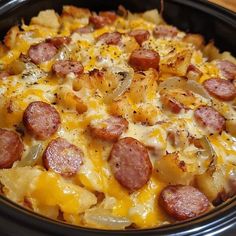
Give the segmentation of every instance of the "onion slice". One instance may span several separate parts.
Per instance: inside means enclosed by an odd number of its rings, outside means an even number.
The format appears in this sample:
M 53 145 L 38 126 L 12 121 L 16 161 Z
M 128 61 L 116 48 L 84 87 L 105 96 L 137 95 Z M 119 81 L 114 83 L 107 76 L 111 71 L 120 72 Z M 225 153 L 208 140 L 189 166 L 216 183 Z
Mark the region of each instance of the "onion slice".
M 131 85 L 133 80 L 134 72 L 132 71 L 128 71 L 130 72 L 120 72 L 119 71 L 118 76 L 122 77 L 122 78 L 118 86 L 113 91 L 113 92 L 105 97 L 105 102 L 108 103 L 112 102 L 113 101 L 117 101 L 128 89 Z
M 209 140 L 206 136 L 203 136 L 200 140 L 200 142 L 204 150 L 204 151 L 200 153 L 205 154 L 210 157 L 210 163 L 207 170 L 208 173 L 213 174 L 215 172 L 216 168 L 217 157 L 216 153 L 211 144 Z
M 39 155 L 42 149 L 42 144 L 38 144 L 34 146 L 33 146 L 28 153 L 24 159 L 23 159 L 17 163 L 17 167 L 32 166 L 34 166 L 39 158 L 41 156 Z
M 160 83 L 158 88 L 159 90 L 160 91 L 164 89 L 179 89 L 177 88 L 183 89 L 185 88 L 187 80 L 184 79 L 180 77 L 171 77 L 169 78 L 164 81 Z
M 198 94 L 203 97 L 207 99 L 211 99 L 209 95 L 205 89 L 204 89 L 202 85 L 193 80 L 188 80 L 186 84 L 186 89 L 190 90 L 195 93 Z
M 113 216 L 109 210 L 99 208 L 95 208 L 93 209 L 87 210 L 84 215 L 84 219 L 87 224 L 96 226 L 97 227 L 101 228 L 118 230 L 119 229 L 124 229 L 130 225 L 131 225 L 132 222 L 125 217 L 123 217 Z

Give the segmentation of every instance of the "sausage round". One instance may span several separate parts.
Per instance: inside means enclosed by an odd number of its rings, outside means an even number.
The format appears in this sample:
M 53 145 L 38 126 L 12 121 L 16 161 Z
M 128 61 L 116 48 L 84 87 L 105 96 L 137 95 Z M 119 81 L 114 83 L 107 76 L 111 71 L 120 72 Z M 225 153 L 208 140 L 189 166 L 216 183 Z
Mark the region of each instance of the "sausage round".
M 218 78 L 212 78 L 203 82 L 203 85 L 210 95 L 224 101 L 229 101 L 233 100 L 236 96 L 236 88 L 234 85 L 234 84 L 227 80 Z
M 99 11 L 99 16 L 105 17 L 106 18 L 111 22 L 109 23 L 113 23 L 117 18 L 117 16 L 115 12 L 109 11 L 101 11 L 100 13 Z
M 106 25 L 110 24 L 111 22 L 109 18 L 107 17 L 106 17 L 95 15 L 91 16 L 89 18 L 89 23 L 93 25 L 95 29 L 98 29 L 104 27 Z
M 21 159 L 24 148 L 23 144 L 20 138 L 16 132 L 7 130 L 5 129 L 0 129 L 0 151 L 1 149 L 0 156 L 0 168 L 11 168 L 14 162 Z
M 206 196 L 201 192 L 197 189 L 191 186 L 177 185 L 170 185 L 165 188 L 164 188 L 160 194 L 159 203 L 169 215 L 178 220 L 186 220 L 197 216 L 203 213 L 209 209 L 210 204 Z
M 76 173 L 83 162 L 83 152 L 76 146 L 70 143 L 66 140 L 62 138 L 58 138 L 56 139 L 51 141 L 48 145 L 43 154 L 43 161 L 44 165 L 47 170 L 51 169 L 51 170 L 64 176 L 72 176 Z
M 194 112 L 194 116 L 196 121 L 200 126 L 205 127 L 209 130 L 210 133 L 218 133 L 222 132 L 225 128 L 225 118 L 217 111 L 213 108 L 208 106 L 199 106 Z
M 128 121 L 125 119 L 121 117 L 111 117 L 101 122 L 100 124 L 92 125 L 89 126 L 91 134 L 95 137 L 106 141 L 117 141 L 120 136 L 128 127 Z
M 105 33 L 101 35 L 96 39 L 99 41 L 101 41 L 109 45 L 117 45 L 121 40 L 121 34 L 117 32 L 112 32 L 114 33 Z
M 153 50 L 143 49 L 139 49 L 134 51 L 133 51 L 130 56 L 129 61 L 130 66 L 137 70 L 147 70 L 150 68 L 159 69 L 159 64 L 160 58 L 159 54 L 155 51 Z
M 81 34 L 85 34 L 92 33 L 94 30 L 92 26 L 88 25 L 83 27 L 82 27 L 75 30 L 74 32 Z
M 5 71 L 0 71 L 0 79 L 5 79 L 9 76 L 10 76 L 9 72 Z
M 62 46 L 70 43 L 71 42 L 71 38 L 69 37 L 64 37 L 60 36 L 62 37 L 58 37 L 50 38 L 46 39 L 46 42 L 53 44 L 56 48 L 60 48 Z
M 228 79 L 231 80 L 236 80 L 236 64 L 233 63 L 227 60 L 217 60 L 216 64 L 220 71 L 222 75 L 223 76 Z
M 37 101 L 29 104 L 29 105 L 24 112 L 23 117 L 23 123 L 27 130 L 31 135 L 35 136 L 35 138 L 41 140 L 45 140 L 51 136 L 56 132 L 59 127 L 60 123 L 60 116 L 56 109 L 52 106 L 51 105 L 41 101 Z
M 74 73 L 77 76 L 81 74 L 82 74 L 84 69 L 82 64 L 81 63 L 77 61 L 65 60 L 60 60 L 62 61 L 58 61 L 53 65 L 52 69 L 58 76 L 65 77 L 70 73 Z
M 109 159 L 109 163 L 112 171 L 116 179 L 123 187 L 127 188 L 130 192 L 137 190 L 141 188 L 149 181 L 152 171 L 152 165 L 149 156 L 148 152 L 144 145 L 135 139 L 130 137 L 125 138 L 121 139 L 113 145 L 110 155 Z
M 164 38 L 168 37 L 172 38 L 176 36 L 178 33 L 178 32 L 177 28 L 173 27 L 174 26 L 164 25 L 159 25 L 154 28 L 153 33 L 154 37 L 159 38 Z
M 47 61 L 53 58 L 57 52 L 57 48 L 51 43 L 45 42 L 40 43 L 35 45 L 32 45 L 29 49 L 28 54 L 30 58 L 35 64 L 39 64 L 43 62 Z
M 138 44 L 139 42 L 140 46 L 144 41 L 148 40 L 149 36 L 150 38 L 150 34 L 147 30 L 141 29 L 136 29 L 138 30 L 134 30 L 129 33 L 129 36 L 134 37 Z
M 161 99 L 162 104 L 164 108 L 172 112 L 173 113 L 177 114 L 180 113 L 180 112 L 183 107 L 183 105 L 175 99 L 167 95 L 163 94 L 160 99 Z

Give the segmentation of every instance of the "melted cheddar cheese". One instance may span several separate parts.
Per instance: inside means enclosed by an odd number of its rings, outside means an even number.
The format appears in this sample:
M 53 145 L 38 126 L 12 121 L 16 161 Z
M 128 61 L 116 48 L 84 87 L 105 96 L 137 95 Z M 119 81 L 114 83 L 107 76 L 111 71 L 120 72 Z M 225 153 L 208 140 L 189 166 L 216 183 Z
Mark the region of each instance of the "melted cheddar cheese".
M 0 127 L 25 133 L 22 137 L 24 148 L 22 160 L 15 162 L 12 168 L 0 170 L 0 181 L 3 186 L 4 195 L 25 207 L 26 198 L 30 203 L 30 208 L 36 212 L 55 219 L 59 218 L 59 211 L 62 212 L 64 221 L 81 226 L 110 229 L 123 229 L 131 224 L 136 228 L 149 228 L 172 222 L 157 202 L 160 194 L 164 187 L 170 184 L 190 184 L 195 179 L 201 179 L 200 188 L 212 201 L 218 192 L 227 189 L 227 180 L 231 174 L 236 172 L 236 139 L 228 131 L 213 135 L 199 126 L 193 118 L 194 109 L 201 105 L 212 105 L 222 114 L 231 114 L 229 118 L 236 120 L 236 113 L 231 102 L 223 104 L 212 98 L 203 96 L 194 90 L 186 94 L 185 87 L 167 88 L 166 97 L 174 97 L 187 109 L 175 115 L 162 107 L 160 88 L 164 82 L 174 77 L 183 78 L 190 63 L 196 66 L 202 73 L 196 81 L 200 86 L 208 78 L 222 76 L 213 59 L 209 60 L 203 49 L 196 48 L 193 44 L 184 41 L 185 33 L 180 31 L 175 38 L 157 39 L 151 34 L 156 25 L 165 24 L 159 13 L 155 10 L 140 14 L 129 14 L 126 18 L 118 16 L 114 22 L 90 33 L 83 34 L 77 33 L 76 29 L 86 26 L 89 22 L 90 13 L 82 10 L 78 16 L 66 6 L 60 17 L 53 11 L 41 12 L 41 16 L 52 18 L 52 23 L 43 21 L 39 14 L 29 25 L 23 24 L 16 37 L 15 42 L 0 59 L 0 68 L 4 71 L 17 66 L 21 54 L 27 55 L 30 46 L 57 36 L 71 36 L 71 42 L 59 49 L 53 58 L 36 66 L 31 62 L 25 62 L 24 68 L 20 72 L 0 80 Z M 153 168 L 152 174 L 147 184 L 131 194 L 116 180 L 107 161 L 113 144 L 91 137 L 87 129 L 89 123 L 109 118 L 112 115 L 122 116 L 128 120 L 129 128 L 120 137 L 132 137 L 143 143 L 148 149 Z M 41 160 L 42 154 L 49 142 L 57 137 L 62 137 L 80 148 L 84 154 L 83 164 L 75 176 L 67 178 L 44 168 Z M 22 116 L 27 106 L 33 101 L 43 101 L 53 105 L 59 113 L 62 121 L 59 130 L 46 141 L 40 141 L 29 135 L 22 124 Z M 160 71 L 150 69 L 141 73 L 133 71 L 128 62 L 131 52 L 141 47 L 128 33 L 135 29 L 144 29 L 150 32 L 150 38 L 142 44 L 142 48 L 154 50 L 160 54 Z M 209 156 L 205 155 L 199 156 L 199 149 L 189 142 L 189 136 L 198 139 L 207 136 L 217 156 L 215 168 L 222 176 L 211 181 L 212 185 L 216 184 L 218 189 L 204 189 L 201 185 L 204 181 L 204 175 L 209 165 Z M 73 73 L 63 78 L 52 73 L 52 66 L 58 60 L 65 60 L 69 58 L 82 62 L 85 72 L 77 79 Z M 113 98 L 109 96 L 118 87 L 120 82 L 117 76 L 119 72 L 131 73 L 133 83 L 120 95 Z M 107 45 L 95 39 L 104 33 L 115 31 L 122 33 L 121 42 L 117 45 Z M 27 158 L 32 148 L 40 144 L 40 148 L 37 161 L 31 166 L 22 166 L 22 162 Z M 180 172 L 178 165 L 164 157 L 166 153 L 179 153 L 179 161 L 184 161 L 187 169 L 185 173 Z M 174 67 L 168 67 L 169 62 L 177 63 L 176 55 L 184 55 L 185 59 Z M 96 69 L 104 72 L 102 79 L 90 74 Z M 168 137 L 170 133 L 178 134 L 174 145 Z M 236 60 L 229 55 L 231 61 Z M 104 196 L 99 200 L 99 194 Z

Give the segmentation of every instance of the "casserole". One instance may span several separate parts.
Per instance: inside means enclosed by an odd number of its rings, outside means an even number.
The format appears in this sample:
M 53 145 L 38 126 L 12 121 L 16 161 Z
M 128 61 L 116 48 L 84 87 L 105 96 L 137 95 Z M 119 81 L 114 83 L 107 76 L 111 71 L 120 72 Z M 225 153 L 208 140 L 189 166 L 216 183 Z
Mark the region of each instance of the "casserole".
M 48 8 L 48 7 L 47 6 L 47 8 Z M 209 37 L 209 36 L 208 35 L 208 37 Z

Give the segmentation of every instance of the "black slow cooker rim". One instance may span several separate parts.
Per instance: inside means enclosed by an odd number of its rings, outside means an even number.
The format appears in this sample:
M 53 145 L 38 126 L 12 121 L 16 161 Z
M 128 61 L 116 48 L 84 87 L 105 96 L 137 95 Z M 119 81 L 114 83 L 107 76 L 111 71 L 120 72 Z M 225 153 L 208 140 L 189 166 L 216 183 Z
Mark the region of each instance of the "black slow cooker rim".
M 215 235 L 219 232 L 223 231 L 228 228 L 233 227 L 236 232 L 236 197 L 233 198 L 220 205 L 211 211 L 201 216 L 188 221 L 157 227 L 159 228 L 147 229 L 131 230 L 123 231 L 103 230 L 87 228 L 76 226 L 53 220 L 33 212 L 16 204 L 3 196 L 0 196 L 0 216 L 13 221 L 17 224 L 23 225 L 26 227 L 30 227 L 38 231 L 48 233 L 54 235 L 65 235 L 74 235 L 78 234 L 90 236 L 95 235 L 129 235 L 133 234 L 138 235 L 194 235 L 204 235 L 208 234 Z M 236 15 L 231 11 L 219 6 L 203 0 L 194 1 L 190 0 L 182 1 L 184 0 L 168 0 L 168 1 L 192 7 L 201 11 L 205 12 L 225 21 L 228 24 L 235 28 L 236 28 Z M 0 3 L 0 15 L 14 9 L 29 2 L 31 0 L 2 0 Z M 63 231 L 63 234 L 58 232 Z

